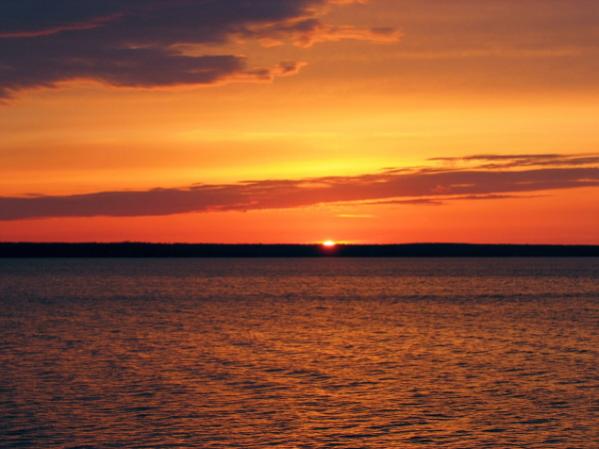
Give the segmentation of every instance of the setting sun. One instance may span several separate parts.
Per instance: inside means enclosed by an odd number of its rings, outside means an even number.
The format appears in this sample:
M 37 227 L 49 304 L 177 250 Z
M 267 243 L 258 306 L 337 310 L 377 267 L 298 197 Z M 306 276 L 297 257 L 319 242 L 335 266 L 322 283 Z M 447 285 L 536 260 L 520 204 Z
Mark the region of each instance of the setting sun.
M 0 0 L 0 360 L 5 368 L 0 385 L 0 447 L 147 447 L 225 448 L 306 447 L 591 449 L 598 436 L 599 284 L 599 0 Z

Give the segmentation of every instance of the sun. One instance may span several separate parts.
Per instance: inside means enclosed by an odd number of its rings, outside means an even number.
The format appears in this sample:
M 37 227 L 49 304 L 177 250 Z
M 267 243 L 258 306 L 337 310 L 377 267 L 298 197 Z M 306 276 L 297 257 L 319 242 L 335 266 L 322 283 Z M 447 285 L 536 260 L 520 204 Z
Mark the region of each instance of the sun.
M 335 241 L 331 240 L 327 240 L 322 242 L 322 246 L 326 248 L 334 248 L 338 245 L 337 244 Z

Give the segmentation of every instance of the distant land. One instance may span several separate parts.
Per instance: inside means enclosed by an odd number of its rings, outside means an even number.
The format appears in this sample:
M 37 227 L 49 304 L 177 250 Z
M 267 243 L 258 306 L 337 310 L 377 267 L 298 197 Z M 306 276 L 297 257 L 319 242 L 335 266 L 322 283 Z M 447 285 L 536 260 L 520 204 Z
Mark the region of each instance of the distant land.
M 169 244 L 125 242 L 121 243 L 0 243 L 0 258 L 26 258 L 30 257 L 73 258 L 172 258 L 213 257 L 217 258 L 230 257 L 359 257 L 599 257 L 599 246 L 587 245 L 519 245 L 430 243 L 414 244 L 355 244 L 339 244 L 332 248 L 326 248 L 322 245 L 315 244 Z

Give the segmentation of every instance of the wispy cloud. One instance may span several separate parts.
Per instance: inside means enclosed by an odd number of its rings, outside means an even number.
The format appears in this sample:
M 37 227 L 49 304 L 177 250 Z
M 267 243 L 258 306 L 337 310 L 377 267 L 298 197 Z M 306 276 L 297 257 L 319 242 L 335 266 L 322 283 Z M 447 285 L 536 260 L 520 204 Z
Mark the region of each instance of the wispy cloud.
M 513 194 L 474 194 L 472 195 L 453 195 L 415 198 L 411 199 L 394 199 L 360 202 L 360 204 L 373 205 L 420 205 L 441 206 L 450 202 L 461 201 L 474 201 L 493 200 L 516 199 L 522 199 L 535 198 L 542 195 L 521 194 L 517 195 Z
M 258 180 L 232 184 L 194 185 L 186 188 L 154 189 L 143 191 L 117 191 L 75 195 L 52 196 L 0 197 L 0 220 L 13 220 L 48 217 L 145 216 L 217 211 L 241 211 L 305 207 L 322 204 L 357 202 L 436 205 L 455 200 L 495 200 L 509 198 L 519 194 L 531 194 L 545 191 L 586 187 L 599 187 L 599 155 L 593 154 L 572 156 L 571 155 L 483 155 L 460 158 L 437 158 L 436 161 L 453 162 L 451 167 L 435 166 L 410 169 L 391 169 L 377 173 L 343 177 L 326 177 L 290 180 Z M 505 165 L 490 167 L 484 162 L 497 159 Z M 483 164 L 459 166 L 460 161 L 479 161 Z M 536 159 L 538 166 L 529 163 Z
M 429 159 L 432 161 L 445 163 L 450 165 L 468 163 L 475 163 L 481 168 L 493 169 L 526 167 L 537 166 L 579 166 L 599 164 L 599 155 L 591 154 L 574 154 L 570 155 L 554 154 L 523 154 L 507 155 L 485 154 L 462 157 L 442 157 Z

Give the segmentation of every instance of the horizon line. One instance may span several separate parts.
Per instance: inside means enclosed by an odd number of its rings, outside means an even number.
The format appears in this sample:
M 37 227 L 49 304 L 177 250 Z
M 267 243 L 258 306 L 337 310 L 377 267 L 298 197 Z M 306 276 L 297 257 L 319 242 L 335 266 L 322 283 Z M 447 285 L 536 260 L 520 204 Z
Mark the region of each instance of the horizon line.
M 164 241 L 160 242 L 137 240 L 123 240 L 121 241 L 0 241 L 0 245 L 146 245 L 150 246 L 155 245 L 178 245 L 201 246 L 322 246 L 326 241 L 304 242 L 278 242 L 274 243 L 260 242 L 196 242 L 174 241 Z M 516 242 L 504 243 L 482 242 L 440 241 L 385 242 L 381 243 L 371 242 L 352 242 L 334 241 L 336 247 L 385 246 L 444 245 L 475 246 L 543 246 L 588 247 L 599 247 L 599 243 L 526 243 Z
M 485 244 L 434 243 L 406 244 L 342 244 L 329 246 L 325 243 L 313 244 L 229 244 L 155 243 L 128 242 L 116 243 L 54 243 L 14 242 L 12 243 L 0 243 L 0 258 L 169 258 L 352 258 L 414 258 L 485 257 L 501 258 L 508 257 L 589 257 L 599 258 L 599 245 L 591 245 Z

